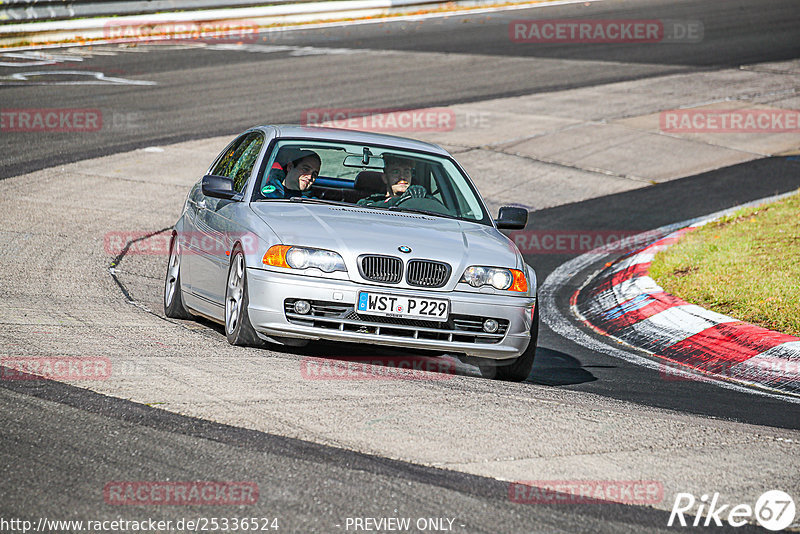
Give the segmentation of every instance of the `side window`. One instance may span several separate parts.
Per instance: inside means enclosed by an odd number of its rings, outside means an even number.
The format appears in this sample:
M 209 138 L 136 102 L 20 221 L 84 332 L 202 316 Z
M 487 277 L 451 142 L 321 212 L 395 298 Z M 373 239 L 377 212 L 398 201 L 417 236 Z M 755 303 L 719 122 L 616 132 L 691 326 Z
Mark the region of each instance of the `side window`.
M 240 148 L 237 152 L 241 151 L 241 155 L 237 160 L 232 170 L 232 177 L 234 180 L 234 189 L 238 192 L 242 191 L 250 176 L 264 142 L 263 136 L 259 133 L 251 133 L 248 137 L 242 144 Z
M 435 188 L 433 196 L 438 199 L 448 208 L 460 216 L 470 215 L 474 216 L 462 193 L 458 187 L 454 187 L 445 169 L 440 165 L 432 166 L 432 182 Z
M 213 174 L 232 178 L 234 182 L 234 188 L 237 192 L 241 192 L 251 174 L 254 165 L 257 159 L 264 141 L 263 136 L 257 132 L 252 132 L 244 136 L 228 149 L 226 153 L 213 170 Z
M 223 156 L 219 160 L 210 173 L 214 175 L 228 177 L 230 169 L 232 168 L 236 161 L 237 157 L 237 150 L 247 138 L 249 136 L 245 135 L 240 137 L 228 148 Z
M 439 201 L 445 206 L 448 202 L 445 200 L 440 182 L 434 175 L 431 181 L 432 186 L 431 187 L 431 196 Z

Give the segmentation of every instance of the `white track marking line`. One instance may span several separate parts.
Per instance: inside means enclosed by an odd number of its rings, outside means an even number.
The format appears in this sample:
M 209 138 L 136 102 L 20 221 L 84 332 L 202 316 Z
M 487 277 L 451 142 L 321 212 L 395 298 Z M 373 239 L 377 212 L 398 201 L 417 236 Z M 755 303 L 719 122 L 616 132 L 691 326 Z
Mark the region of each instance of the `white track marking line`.
M 15 73 L 11 75 L 0 78 L 0 86 L 5 85 L 113 85 L 157 85 L 157 82 L 142 80 L 133 80 L 125 78 L 114 77 L 110 77 L 99 71 L 73 71 L 66 70 L 62 71 L 38 71 L 19 73 Z M 85 80 L 67 80 L 63 81 L 46 79 L 38 80 L 28 78 L 43 76 L 50 77 L 59 75 L 82 76 L 90 77 L 93 79 Z

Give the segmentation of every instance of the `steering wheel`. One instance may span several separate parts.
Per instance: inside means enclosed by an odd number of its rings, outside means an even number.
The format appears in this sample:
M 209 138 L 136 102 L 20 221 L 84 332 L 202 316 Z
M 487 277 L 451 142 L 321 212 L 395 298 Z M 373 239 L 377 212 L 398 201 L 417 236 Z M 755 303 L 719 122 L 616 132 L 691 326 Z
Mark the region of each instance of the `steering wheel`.
M 394 206 L 399 206 L 403 205 L 408 208 L 413 209 L 417 209 L 429 211 L 446 215 L 453 215 L 451 211 L 441 202 L 437 199 L 429 197 L 414 197 L 409 195 L 402 198 L 395 203 Z

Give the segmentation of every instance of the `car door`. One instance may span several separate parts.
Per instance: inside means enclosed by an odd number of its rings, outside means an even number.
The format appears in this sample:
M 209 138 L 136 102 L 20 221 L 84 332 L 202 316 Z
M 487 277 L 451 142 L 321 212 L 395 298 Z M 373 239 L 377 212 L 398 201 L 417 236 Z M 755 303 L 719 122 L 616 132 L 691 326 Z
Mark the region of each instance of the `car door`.
M 197 211 L 196 226 L 200 243 L 197 259 L 193 265 L 192 286 L 195 295 L 207 302 L 221 313 L 224 306 L 225 287 L 228 273 L 230 246 L 230 235 L 238 231 L 238 226 L 224 214 L 231 211 L 225 208 L 242 200 L 240 196 L 230 199 L 222 199 L 205 196 L 202 192 L 202 207 Z M 241 194 L 245 189 L 264 143 L 264 135 L 260 132 L 250 132 L 243 135 L 241 142 L 227 152 L 212 170 L 212 174 L 233 179 L 235 191 Z
M 201 182 L 198 182 L 190 192 L 187 200 L 186 213 L 184 220 L 184 231 L 181 236 L 183 253 L 181 264 L 181 276 L 182 284 L 189 293 L 187 297 L 187 304 L 198 311 L 207 313 L 206 308 L 209 303 L 204 303 L 195 297 L 195 275 L 198 271 L 199 264 L 205 260 L 201 258 L 203 246 L 201 237 L 208 234 L 200 231 L 200 213 L 205 210 L 208 199 L 202 192 Z M 208 173 L 213 174 L 216 169 L 223 167 L 225 162 L 233 158 L 239 145 L 244 141 L 246 136 L 242 135 L 233 140 L 217 157 Z

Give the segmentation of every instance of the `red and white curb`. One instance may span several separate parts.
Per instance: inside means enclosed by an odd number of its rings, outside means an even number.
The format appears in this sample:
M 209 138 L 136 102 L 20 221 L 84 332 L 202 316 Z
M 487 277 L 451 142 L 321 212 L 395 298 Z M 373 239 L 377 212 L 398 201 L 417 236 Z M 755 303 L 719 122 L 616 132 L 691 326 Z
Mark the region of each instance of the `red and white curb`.
M 703 373 L 750 384 L 756 384 L 783 391 L 800 393 L 800 338 L 776 332 L 692 305 L 663 291 L 648 274 L 653 256 L 677 241 L 681 236 L 697 227 L 699 223 L 676 231 L 608 267 L 572 296 L 572 308 L 589 325 L 598 331 L 650 352 L 672 364 L 665 366 L 664 374 L 669 377 L 674 366 L 684 366 Z
M 597 249 L 564 264 L 550 275 L 540 290 L 540 308 L 544 321 L 557 332 L 590 347 L 660 371 L 664 379 L 714 380 L 736 389 L 740 386 L 755 386 L 767 392 L 783 393 L 782 398 L 791 399 L 787 394 L 800 398 L 800 338 L 772 331 L 693 305 L 665 292 L 648 274 L 651 261 L 657 252 L 673 244 L 684 234 L 710 221 L 741 207 L 662 228 L 654 232 L 662 237 L 642 249 L 605 266 L 572 295 L 570 309 L 577 317 L 596 331 L 614 340 L 614 345 L 600 343 L 571 325 L 554 304 L 555 291 L 573 276 L 604 256 L 606 250 Z M 640 350 L 634 352 L 621 348 L 621 343 Z M 754 205 L 785 196 L 781 196 L 750 203 Z

